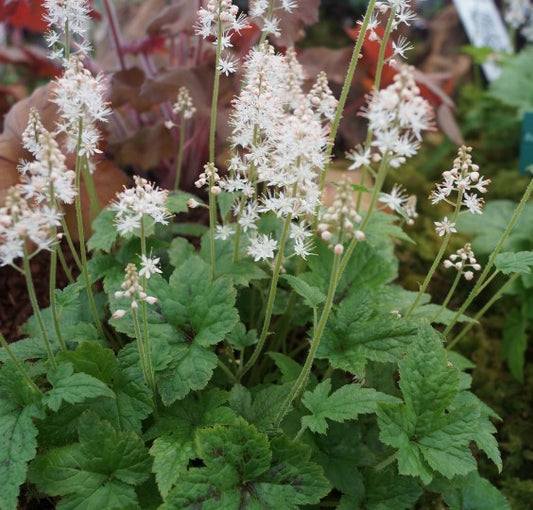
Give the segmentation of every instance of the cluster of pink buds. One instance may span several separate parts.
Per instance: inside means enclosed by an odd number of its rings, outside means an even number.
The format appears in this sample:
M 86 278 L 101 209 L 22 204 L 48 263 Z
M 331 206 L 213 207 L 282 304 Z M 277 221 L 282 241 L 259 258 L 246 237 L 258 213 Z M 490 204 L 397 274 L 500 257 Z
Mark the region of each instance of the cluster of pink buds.
M 196 188 L 201 188 L 207 186 L 209 187 L 209 191 L 214 195 L 219 195 L 222 189 L 223 185 L 217 169 L 215 165 L 211 162 L 204 165 L 204 171 L 199 175 L 199 179 L 195 183 Z
M 125 273 L 125 277 L 123 282 L 121 285 L 122 290 L 114 292 L 114 297 L 117 299 L 128 298 L 131 302 L 131 309 L 135 311 L 138 307 L 138 300 L 144 301 L 149 304 L 154 304 L 157 302 L 157 298 L 147 295 L 144 288 L 139 282 L 139 275 L 135 264 L 130 263 L 126 266 Z M 113 314 L 113 319 L 118 319 L 122 317 L 126 314 L 126 310 L 122 309 L 118 309 Z
M 464 247 L 458 250 L 442 263 L 447 268 L 453 267 L 458 271 L 462 272 L 463 275 L 466 280 L 472 280 L 474 276 L 473 271 L 478 271 L 481 269 L 481 265 L 477 261 L 472 250 L 470 243 L 466 243 Z M 465 271 L 468 267 L 469 269 Z

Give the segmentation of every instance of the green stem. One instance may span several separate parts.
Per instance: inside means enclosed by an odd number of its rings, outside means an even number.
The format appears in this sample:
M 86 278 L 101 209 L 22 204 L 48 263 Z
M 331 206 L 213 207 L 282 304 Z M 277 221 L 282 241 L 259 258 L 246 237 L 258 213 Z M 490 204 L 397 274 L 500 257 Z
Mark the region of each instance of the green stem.
M 17 369 L 31 388 L 38 393 L 42 393 L 38 387 L 33 381 L 25 369 L 22 363 L 20 363 L 16 356 L 15 356 L 5 338 L 0 331 L 0 343 L 3 348 L 14 364 Z
M 231 382 L 233 383 L 237 383 L 238 381 L 236 377 L 230 369 L 223 361 L 219 359 L 217 363 L 219 367 L 228 377 Z
M 90 213 L 92 219 L 96 218 L 100 212 L 102 208 L 96 190 L 92 173 L 90 172 L 89 165 L 87 157 L 83 158 L 82 170 L 83 180 L 87 190 L 89 196 L 90 204 Z
M 329 287 L 324 307 L 320 319 L 316 328 L 304 366 L 290 392 L 279 411 L 274 422 L 276 427 L 279 427 L 283 419 L 290 409 L 293 402 L 305 388 L 320 341 L 331 311 L 332 306 L 337 285 L 340 259 L 340 255 L 335 254 L 332 267 Z
M 432 317 L 430 322 L 435 322 L 441 314 L 446 308 L 452 297 L 455 291 L 463 273 L 462 271 L 458 271 L 456 275 L 453 283 L 444 300 L 436 314 Z
M 406 319 L 410 317 L 418 305 L 424 294 L 431 280 L 439 265 L 451 239 L 452 232 L 448 231 L 445 236 L 437 254 L 419 290 L 415 300 L 405 314 Z M 458 196 L 453 215 L 450 221 L 452 223 L 456 222 L 460 210 L 463 194 L 462 190 Z
M 503 248 L 505 242 L 510 234 L 529 198 L 533 190 L 533 179 L 531 179 L 505 230 L 502 235 L 488 261 L 487 264 L 474 287 L 468 297 L 460 308 L 456 313 L 452 321 L 443 332 L 444 338 L 449 332 L 480 291 L 494 264 L 495 258 Z
M 178 190 L 179 186 L 182 168 L 183 158 L 183 151 L 185 139 L 185 116 L 184 112 L 181 113 L 180 128 L 179 141 L 177 158 L 176 171 L 175 177 L 174 190 Z
M 62 249 L 60 245 L 58 245 L 58 250 L 57 252 L 61 266 L 70 284 L 74 283 L 74 279 L 71 271 L 67 263 Z
M 147 365 L 146 360 L 145 346 L 142 337 L 137 313 L 136 309 L 132 308 L 132 314 L 135 333 L 141 366 L 143 373 L 144 378 L 147 384 L 153 392 L 153 396 L 154 402 L 156 397 L 155 388 L 152 382 L 151 374 Z
M 519 274 L 515 273 L 512 277 L 508 279 L 504 285 L 499 289 L 485 305 L 474 317 L 474 321 L 466 325 L 460 333 L 453 339 L 449 342 L 446 348 L 451 349 L 469 332 L 473 325 L 479 322 L 479 320 L 494 303 L 498 300 L 512 283 L 518 278 Z
M 106 338 L 97 310 L 92 290 L 92 287 L 87 267 L 87 256 L 86 252 L 82 212 L 80 192 L 81 174 L 83 163 L 82 158 L 78 153 L 81 140 L 81 135 L 83 127 L 83 120 L 79 119 L 79 135 L 78 146 L 76 151 L 75 186 L 77 191 L 75 199 L 75 205 L 77 221 L 79 244 L 80 248 L 81 268 L 82 275 L 88 296 L 89 304 L 95 325 L 102 339 Z
M 53 367 L 57 366 L 57 364 L 42 317 L 36 295 L 31 273 L 31 268 L 29 262 L 29 258 L 26 246 L 24 246 L 24 254 L 22 258 L 23 262 L 23 271 L 30 301 L 43 338 L 49 359 Z
M 377 471 L 381 471 L 387 467 L 398 458 L 399 452 L 397 451 L 391 455 L 383 461 L 373 468 Z
M 151 350 L 149 336 L 147 314 L 147 304 L 143 299 L 141 302 L 141 308 L 143 328 L 143 337 L 145 348 L 146 364 L 150 379 L 150 384 L 154 392 L 154 403 L 156 398 L 155 378 L 151 355 Z M 141 254 L 145 257 L 147 256 L 146 243 L 146 239 L 144 223 L 144 218 L 141 218 L 140 227 Z M 146 274 L 142 276 L 142 287 L 146 293 L 147 281 Z
M 62 351 L 66 352 L 67 348 L 61 333 L 61 329 L 59 323 L 59 319 L 57 313 L 56 301 L 55 296 L 56 279 L 57 263 L 57 245 L 54 245 L 51 250 L 50 263 L 49 292 L 50 307 L 51 309 L 54 327 L 59 344 Z
M 336 137 L 346 102 L 357 66 L 368 27 L 375 4 L 377 0 L 370 0 L 361 27 L 360 32 L 353 50 L 350 62 L 344 82 L 333 122 L 332 122 L 327 144 L 325 158 L 326 163 L 323 172 L 321 173 L 319 186 L 320 192 L 324 189 L 327 172 Z M 314 227 L 316 230 L 316 223 Z
M 82 269 L 81 265 L 82 266 L 80 258 L 78 254 L 71 235 L 70 230 L 63 214 L 61 217 L 61 225 L 63 232 L 67 240 L 67 243 L 79 272 L 81 273 Z M 60 208 L 59 204 L 57 204 L 56 207 Z M 79 190 L 76 191 L 79 193 Z
M 259 341 L 252 355 L 243 367 L 238 378 L 242 378 L 255 363 L 257 360 L 265 344 L 269 331 L 276 293 L 277 289 L 277 285 L 282 265 L 285 245 L 288 236 L 292 218 L 292 214 L 289 214 L 285 220 L 280 240 L 278 252 L 273 272 L 269 294 L 267 302 L 265 315 Z
M 217 30 L 217 42 L 215 66 L 215 72 L 211 108 L 210 130 L 209 137 L 209 160 L 215 167 L 215 141 L 218 99 L 220 84 L 220 74 L 219 65 L 222 49 L 222 23 L 219 22 Z M 214 184 L 212 176 L 209 180 L 209 207 L 210 229 L 210 243 L 211 265 L 211 277 L 215 280 L 215 265 L 216 261 L 215 244 L 215 232 L 217 213 L 216 209 L 217 205 L 216 196 L 211 192 L 211 188 Z M 220 0 L 219 2 L 219 11 L 220 9 Z

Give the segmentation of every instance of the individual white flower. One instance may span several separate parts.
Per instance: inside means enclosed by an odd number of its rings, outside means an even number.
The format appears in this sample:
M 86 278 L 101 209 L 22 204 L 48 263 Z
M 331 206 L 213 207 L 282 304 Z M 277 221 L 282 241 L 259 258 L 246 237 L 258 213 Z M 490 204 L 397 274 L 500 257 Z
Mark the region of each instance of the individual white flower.
M 141 257 L 141 269 L 139 272 L 139 276 L 144 277 L 148 279 L 154 274 L 162 273 L 161 269 L 158 266 L 160 258 L 153 257 L 155 258 L 147 257 L 144 253 Z
M 237 66 L 237 60 L 230 56 L 226 57 L 220 58 L 218 67 L 219 71 L 227 76 L 230 74 L 235 73 L 237 69 L 236 64 Z
M 390 209 L 397 212 L 401 212 L 408 198 L 402 186 L 395 184 L 392 189 L 390 193 L 381 193 L 378 200 L 386 205 Z
M 215 235 L 215 239 L 226 240 L 231 237 L 234 233 L 234 227 L 231 225 L 217 225 Z
M 371 153 L 369 148 L 364 148 L 360 145 L 352 150 L 346 153 L 346 158 L 354 162 L 348 167 L 348 170 L 355 170 L 362 167 L 371 165 Z
M 442 237 L 443 236 L 449 233 L 456 233 L 457 231 L 455 227 L 455 222 L 451 222 L 446 216 L 442 221 L 443 222 L 434 222 L 434 223 L 436 227 L 435 229 L 437 234 Z
M 274 253 L 278 246 L 278 242 L 269 235 L 260 234 L 250 240 L 250 244 L 247 248 L 247 253 L 252 256 L 255 261 L 265 260 L 274 258 Z

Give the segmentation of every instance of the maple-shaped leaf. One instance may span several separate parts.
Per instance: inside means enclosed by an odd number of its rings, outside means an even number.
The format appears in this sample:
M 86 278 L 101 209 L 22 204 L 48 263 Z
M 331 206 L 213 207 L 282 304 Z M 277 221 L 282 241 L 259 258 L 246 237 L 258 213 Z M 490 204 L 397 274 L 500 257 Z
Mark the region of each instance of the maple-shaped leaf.
M 176 486 L 169 494 L 161 510 L 206 508 L 223 508 L 227 510 L 250 510 L 262 508 L 282 508 L 286 510 L 295 510 L 304 505 L 315 504 L 329 492 L 329 485 L 318 465 L 310 461 L 311 449 L 302 444 L 291 441 L 283 437 L 277 437 L 269 441 L 268 436 L 257 431 L 255 427 L 241 419 L 230 426 L 218 426 L 201 429 L 196 433 L 196 441 L 200 457 L 205 467 L 192 467 L 180 477 Z
M 315 390 L 305 392 L 302 399 L 303 405 L 313 414 L 302 416 L 302 425 L 315 433 L 325 434 L 328 428 L 327 419 L 338 422 L 354 419 L 360 414 L 375 413 L 378 402 L 386 402 L 393 403 L 398 400 L 394 397 L 381 393 L 372 388 L 364 388 L 357 384 L 347 384 L 330 394 L 332 382 L 328 379 L 316 386 Z
M 407 357 L 399 363 L 400 380 L 399 385 L 405 402 L 396 404 L 380 403 L 377 410 L 381 441 L 397 449 L 398 455 L 398 467 L 400 475 L 419 476 L 425 484 L 431 483 L 435 471 L 450 479 L 457 475 L 466 475 L 477 467 L 468 444 L 475 438 L 480 411 L 477 405 L 453 406 L 459 387 L 459 372 L 447 362 L 446 351 L 438 334 L 427 323 L 420 329 L 418 338 L 409 351 Z
M 57 509 L 66 510 L 88 510 L 96 508 L 115 510 L 139 508 L 134 487 L 148 479 L 150 475 L 151 462 L 141 437 L 131 431 L 117 432 L 108 422 L 99 420 L 94 414 L 89 412 L 84 414 L 79 424 L 79 442 L 63 447 L 49 450 L 36 457 L 30 467 L 28 477 L 40 490 L 49 495 L 62 497 Z

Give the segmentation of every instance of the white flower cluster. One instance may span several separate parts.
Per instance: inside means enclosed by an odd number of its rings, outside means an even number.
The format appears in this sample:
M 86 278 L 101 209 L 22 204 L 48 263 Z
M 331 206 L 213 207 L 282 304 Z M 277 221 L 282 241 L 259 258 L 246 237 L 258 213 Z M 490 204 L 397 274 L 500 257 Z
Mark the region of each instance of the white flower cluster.
M 275 37 L 280 36 L 279 18 L 274 15 L 274 12 L 281 9 L 291 13 L 297 6 L 296 0 L 250 0 L 249 15 L 252 18 L 259 18 L 262 20 L 263 30 L 267 35 L 269 34 Z
M 140 229 L 143 217 L 151 217 L 155 223 L 168 224 L 168 219 L 172 216 L 165 206 L 166 198 L 167 200 L 168 190 L 163 190 L 139 176 L 134 176 L 135 187 L 131 188 L 126 188 L 121 192 L 117 194 L 117 199 L 111 204 L 110 209 L 116 211 L 115 222 L 116 227 L 119 233 L 123 235 L 134 231 Z
M 9 265 L 14 265 L 15 259 L 24 256 L 24 249 L 27 239 L 36 245 L 29 258 L 42 250 L 50 250 L 51 246 L 56 240 L 54 229 L 61 224 L 60 219 L 60 214 L 56 209 L 45 204 L 36 204 L 31 208 L 21 194 L 21 188 L 13 185 L 9 190 L 5 202 L 5 206 L 0 208 L 0 266 Z
M 380 197 L 378 200 L 392 210 L 404 217 L 408 225 L 413 225 L 415 220 L 418 216 L 416 209 L 416 205 L 417 199 L 415 195 L 407 195 L 403 187 L 395 183 L 390 193 L 381 193 Z
M 52 102 L 57 105 L 60 118 L 58 125 L 58 132 L 67 134 L 68 139 L 67 148 L 72 153 L 79 147 L 78 156 L 89 156 L 102 152 L 97 148 L 100 135 L 96 126 L 96 122 L 105 122 L 111 111 L 104 100 L 105 86 L 103 75 L 93 77 L 89 71 L 84 68 L 82 60 L 79 56 L 72 56 L 68 61 L 63 75 L 55 80 L 54 84 Z
M 347 179 L 339 184 L 333 203 L 322 212 L 319 221 L 317 229 L 320 237 L 339 255 L 342 253 L 344 242 L 354 237 L 359 241 L 365 240 L 365 233 L 356 227 L 361 223 L 362 218 L 358 213 L 353 190 L 350 181 Z
M 406 65 L 401 67 L 392 84 L 385 88 L 374 92 L 369 97 L 368 105 L 362 109 L 360 115 L 368 119 L 369 127 L 373 134 L 373 140 L 371 145 L 378 151 L 371 155 L 369 150 L 356 149 L 353 153 L 348 154 L 347 157 L 360 165 L 369 165 L 371 161 L 380 161 L 385 157 L 390 166 L 396 168 L 418 152 L 423 131 L 434 129 L 434 112 L 429 102 L 420 95 L 420 90 L 414 78 L 414 68 Z M 350 169 L 356 168 L 353 164 Z
M 474 276 L 473 271 L 477 271 L 481 270 L 481 266 L 476 259 L 470 243 L 466 243 L 464 247 L 456 251 L 456 253 L 449 256 L 450 257 L 443 262 L 444 267 L 448 268 L 452 267 L 461 272 L 466 280 L 472 280 Z M 470 268 L 466 272 L 466 268 Z
M 194 106 L 190 92 L 188 88 L 184 86 L 181 86 L 178 92 L 177 99 L 173 106 L 173 110 L 174 115 L 180 115 L 182 114 L 185 119 L 191 119 L 196 112 L 196 107 Z
M 491 183 L 490 179 L 484 179 L 479 173 L 479 166 L 472 163 L 471 147 L 462 146 L 459 150 L 457 158 L 454 160 L 453 169 L 443 172 L 443 182 L 436 184 L 436 190 L 432 191 L 430 198 L 433 204 L 444 201 L 455 207 L 455 203 L 449 198 L 454 191 L 460 196 L 462 205 L 474 214 L 482 214 L 482 208 L 484 203 L 484 199 L 478 196 L 478 192 L 482 194 L 487 192 L 487 186 Z
M 533 42 L 533 2 L 530 0 L 505 0 L 505 19 L 509 26 L 516 30 L 520 30 L 520 32 L 528 41 Z
M 233 129 L 231 142 L 236 154 L 230 161 L 230 175 L 223 187 L 228 191 L 238 191 L 249 200 L 245 207 L 237 205 L 235 211 L 240 225 L 245 232 L 249 230 L 253 233 L 256 229 L 255 224 L 261 214 L 272 212 L 278 217 L 304 220 L 303 231 L 307 231 L 305 225 L 320 204 L 319 177 L 324 167 L 329 121 L 333 116 L 337 101 L 330 92 L 325 75 L 320 75 L 315 85 L 309 93 L 302 92 L 303 70 L 297 61 L 294 50 L 290 49 L 285 55 L 276 54 L 272 47 L 266 44 L 259 48 L 252 50 L 245 64 L 246 75 L 241 93 L 234 101 L 234 113 L 231 118 Z M 301 256 L 307 256 L 309 244 L 304 237 L 294 236 L 294 250 Z M 265 254 L 273 253 L 273 243 L 252 235 L 250 244 L 267 245 L 268 249 L 258 251 Z M 253 190 L 262 190 L 257 196 Z
M 44 19 L 53 27 L 46 35 L 47 42 L 49 47 L 54 48 L 51 54 L 51 58 L 56 59 L 62 59 L 64 56 L 64 49 L 61 45 L 65 43 L 70 44 L 71 41 L 65 41 L 66 36 L 75 37 L 78 53 L 85 55 L 89 53 L 91 48 L 87 38 L 90 22 L 88 0 L 44 0 L 44 5 L 46 12 Z
M 385 1 L 378 1 L 375 5 L 375 12 L 379 12 L 380 14 L 384 14 L 388 13 L 390 9 L 394 9 L 394 18 L 392 24 L 392 30 L 396 30 L 402 24 L 409 26 L 411 21 L 413 21 L 417 16 L 415 12 L 411 8 L 411 4 L 410 0 L 387 0 Z M 379 22 L 374 18 L 369 28 L 372 30 Z
M 130 262 L 125 269 L 125 277 L 123 282 L 121 285 L 121 291 L 116 291 L 114 294 L 115 299 L 128 298 L 131 302 L 131 309 L 135 311 L 138 307 L 138 300 L 143 301 L 149 304 L 154 304 L 157 302 L 157 298 L 148 295 L 143 287 L 139 282 L 139 274 L 136 265 Z M 114 312 L 112 316 L 114 319 L 118 319 L 122 317 L 126 314 L 126 310 L 122 309 L 119 309 Z
M 238 7 L 230 0 L 208 0 L 207 5 L 199 9 L 197 13 L 198 17 L 195 28 L 197 34 L 204 38 L 214 38 L 214 45 L 220 42 L 222 50 L 232 47 L 231 38 L 233 33 L 238 33 L 249 25 L 245 13 L 239 13 Z M 220 58 L 218 69 L 223 73 L 227 75 L 236 71 L 236 66 L 237 62 L 230 56 Z
M 20 186 L 21 193 L 27 199 L 40 203 L 54 204 L 55 199 L 67 204 L 72 204 L 76 195 L 76 190 L 74 185 L 75 175 L 74 171 L 67 169 L 64 155 L 61 151 L 53 135 L 43 125 L 36 109 L 30 109 L 28 125 L 22 135 L 23 146 L 35 157 L 34 161 L 20 163 L 19 168 L 23 182 Z

